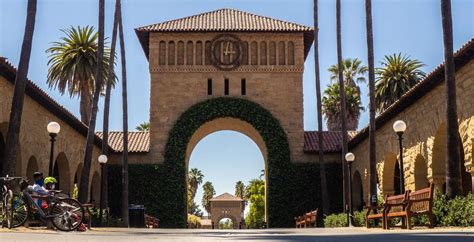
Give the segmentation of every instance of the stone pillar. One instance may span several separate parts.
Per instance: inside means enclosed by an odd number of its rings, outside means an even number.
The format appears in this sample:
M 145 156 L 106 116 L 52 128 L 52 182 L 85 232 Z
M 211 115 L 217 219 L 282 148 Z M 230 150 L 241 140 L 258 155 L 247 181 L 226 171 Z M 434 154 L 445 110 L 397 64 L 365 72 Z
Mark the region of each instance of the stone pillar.
M 441 191 L 443 191 L 443 186 L 445 182 L 445 176 L 441 175 L 433 175 L 430 177 L 428 177 L 429 181 L 435 185 L 435 188 L 437 188 Z

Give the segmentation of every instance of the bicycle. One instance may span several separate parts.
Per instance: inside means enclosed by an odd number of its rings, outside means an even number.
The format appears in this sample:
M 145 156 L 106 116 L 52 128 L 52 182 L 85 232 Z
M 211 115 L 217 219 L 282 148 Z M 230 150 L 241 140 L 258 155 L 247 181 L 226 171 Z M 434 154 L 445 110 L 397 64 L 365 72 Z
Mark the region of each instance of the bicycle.
M 21 188 L 21 192 L 19 196 L 13 198 L 11 204 L 11 210 L 8 210 L 12 215 L 6 218 L 11 220 L 10 226 L 13 228 L 23 225 L 27 220 L 33 209 L 36 210 L 42 220 L 50 220 L 53 226 L 59 230 L 64 231 L 72 231 L 77 229 L 83 222 L 85 210 L 80 202 L 75 199 L 55 196 L 62 192 L 60 191 L 52 190 L 43 195 L 30 195 L 34 192 L 27 182 L 27 181 L 23 179 L 20 184 Z M 43 210 L 43 209 L 34 199 L 38 199 L 47 201 L 47 208 Z
M 13 181 L 24 179 L 21 177 L 9 177 L 8 175 L 5 177 L 0 177 L 0 182 L 2 182 L 1 190 L 2 204 L 2 228 L 6 222 L 6 224 L 9 229 L 16 227 L 18 227 L 13 218 L 14 213 L 12 205 L 14 200 L 13 185 Z M 28 216 L 24 217 L 24 213 L 20 210 L 16 214 L 16 221 L 19 221 L 23 219 L 26 221 L 27 217 Z

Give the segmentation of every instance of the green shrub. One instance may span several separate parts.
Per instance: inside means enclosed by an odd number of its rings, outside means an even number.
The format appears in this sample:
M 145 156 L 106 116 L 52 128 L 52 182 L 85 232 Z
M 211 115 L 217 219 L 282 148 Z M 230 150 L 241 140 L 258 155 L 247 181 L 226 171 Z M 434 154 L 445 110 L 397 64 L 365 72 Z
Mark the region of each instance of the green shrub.
M 328 228 L 339 227 L 346 227 L 348 226 L 347 221 L 347 214 L 343 213 L 339 213 L 337 214 L 333 214 L 329 215 L 324 218 L 324 227 Z
M 188 214 L 187 222 L 188 224 L 188 228 L 193 228 L 191 229 L 200 228 L 201 226 L 201 219 L 197 216 L 192 214 Z
M 353 220 L 354 226 L 360 227 L 364 227 L 365 225 L 366 211 L 364 210 L 362 211 L 355 211 L 353 214 Z

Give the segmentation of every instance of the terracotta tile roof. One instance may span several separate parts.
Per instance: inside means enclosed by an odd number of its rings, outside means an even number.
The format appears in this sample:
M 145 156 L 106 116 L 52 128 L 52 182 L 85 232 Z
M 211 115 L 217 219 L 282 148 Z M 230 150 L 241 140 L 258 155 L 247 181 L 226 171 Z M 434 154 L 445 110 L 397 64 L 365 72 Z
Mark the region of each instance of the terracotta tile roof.
M 148 59 L 148 42 L 149 32 L 300 32 L 304 33 L 305 39 L 305 58 L 309 50 L 313 40 L 313 29 L 310 27 L 290 22 L 267 17 L 254 14 L 234 9 L 224 8 L 191 16 L 168 21 L 136 28 L 135 30 Z
M 417 102 L 421 98 L 439 85 L 444 83 L 444 62 L 439 65 L 421 81 L 419 82 L 382 113 L 377 116 L 375 122 L 378 128 L 390 121 L 406 108 Z M 474 38 L 472 38 L 457 51 L 454 54 L 455 69 L 456 71 L 460 69 L 469 62 L 474 59 Z M 368 125 L 358 133 L 349 143 L 349 147 L 354 147 L 368 137 Z
M 57 102 L 52 98 L 43 90 L 34 83 L 31 80 L 27 79 L 27 84 L 25 90 L 25 94 L 30 97 L 42 106 L 74 129 L 79 133 L 85 137 L 87 137 L 88 128 L 87 125 L 82 122 L 77 118 L 68 110 Z M 14 84 L 17 70 L 5 57 L 0 57 L 0 76 L 2 76 L 11 83 Z M 95 145 L 101 147 L 102 141 L 99 137 L 95 136 L 94 141 Z
M 326 153 L 331 153 L 340 152 L 341 150 L 342 136 L 340 131 L 322 131 L 323 145 L 323 151 Z M 309 153 L 315 153 L 319 152 L 318 139 L 318 131 L 304 131 L 304 152 Z M 348 131 L 348 141 L 358 133 L 354 131 Z
M 227 193 L 224 193 L 209 200 L 212 201 L 243 201 L 242 199 L 226 192 Z
M 130 153 L 143 153 L 149 151 L 149 144 L 150 136 L 148 131 L 134 131 L 129 133 L 129 145 L 128 149 Z M 109 146 L 112 148 L 114 152 L 123 152 L 123 132 L 119 131 L 113 131 L 109 133 Z M 96 135 L 102 139 L 103 135 L 103 132 L 97 132 Z

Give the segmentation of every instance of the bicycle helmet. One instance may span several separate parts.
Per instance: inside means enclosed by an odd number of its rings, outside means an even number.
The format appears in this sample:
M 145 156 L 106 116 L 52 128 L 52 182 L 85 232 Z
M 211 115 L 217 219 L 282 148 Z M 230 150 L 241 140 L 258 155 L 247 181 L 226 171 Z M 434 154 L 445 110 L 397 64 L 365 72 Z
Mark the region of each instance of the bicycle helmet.
M 53 177 L 46 177 L 44 181 L 45 186 L 46 185 L 51 183 L 52 184 L 58 183 L 57 182 L 57 180 Z

